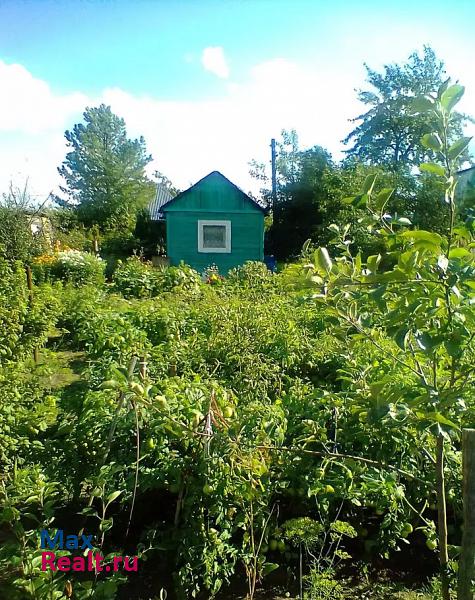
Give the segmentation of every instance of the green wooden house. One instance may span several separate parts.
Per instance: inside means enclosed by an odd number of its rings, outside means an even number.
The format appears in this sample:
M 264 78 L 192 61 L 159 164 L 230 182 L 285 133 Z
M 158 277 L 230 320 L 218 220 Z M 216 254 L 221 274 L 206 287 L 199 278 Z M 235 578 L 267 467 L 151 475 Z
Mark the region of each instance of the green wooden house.
M 457 172 L 457 186 L 456 190 L 459 200 L 465 196 L 470 195 L 470 197 L 473 197 L 475 188 L 475 165 Z
M 250 260 L 262 261 L 264 257 L 264 217 L 265 209 L 219 172 L 214 171 L 180 194 L 164 203 L 160 208 L 166 222 L 167 254 L 171 265 L 176 265 L 183 261 L 201 273 L 212 264 L 218 265 L 220 273 L 225 274 L 232 268 Z

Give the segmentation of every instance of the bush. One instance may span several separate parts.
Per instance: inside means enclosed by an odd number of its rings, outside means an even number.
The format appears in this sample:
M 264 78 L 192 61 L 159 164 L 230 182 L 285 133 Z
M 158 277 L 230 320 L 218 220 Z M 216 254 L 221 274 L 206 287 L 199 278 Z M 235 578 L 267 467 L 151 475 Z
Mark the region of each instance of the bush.
M 228 282 L 247 287 L 257 287 L 265 283 L 272 281 L 273 275 L 269 270 L 265 264 L 259 261 L 248 261 L 242 265 L 230 270 L 228 276 Z
M 50 242 L 49 235 L 50 224 L 47 218 L 42 217 L 32 203 L 26 187 L 22 190 L 16 189 L 11 186 L 9 192 L 0 196 L 0 256 L 10 261 L 20 260 L 25 262 L 45 251 Z M 44 228 L 36 233 L 31 229 L 35 221 L 41 221 Z
M 78 227 L 68 231 L 68 232 L 55 231 L 55 240 L 61 244 L 61 246 L 85 252 L 91 252 L 93 249 L 93 244 L 92 235 L 83 228 Z
M 23 322 L 28 306 L 28 294 L 26 284 L 26 277 L 25 272 L 20 263 L 16 263 L 12 266 L 5 260 L 0 257 L 0 329 L 2 333 L 0 340 L 0 363 L 3 363 L 4 359 L 10 359 L 18 350 L 18 343 L 21 335 Z
M 137 256 L 132 256 L 123 262 L 119 260 L 117 268 L 113 274 L 112 279 L 114 288 L 121 293 L 125 297 L 145 298 L 153 296 L 158 287 L 158 271 L 154 269 L 151 263 L 143 260 Z
M 166 268 L 161 270 L 161 291 L 174 291 L 183 290 L 191 292 L 196 292 L 199 288 L 201 284 L 201 278 L 200 274 L 189 266 L 181 262 L 180 265 Z
M 42 282 L 55 280 L 59 280 L 76 285 L 85 285 L 90 284 L 99 285 L 103 285 L 105 280 L 104 276 L 105 266 L 105 262 L 100 258 L 92 254 L 75 250 L 68 249 L 51 254 L 42 255 L 35 259 L 32 264 L 34 276 L 37 282 Z
M 53 272 L 56 278 L 78 285 L 93 284 L 103 285 L 104 281 L 104 274 L 105 264 L 102 259 L 92 254 L 75 250 L 60 251 L 57 255 L 57 260 Z
M 33 305 L 29 302 L 25 271 L 20 262 L 12 265 L 0 257 L 0 366 L 10 361 L 25 357 L 33 348 L 41 345 L 46 341 L 47 333 L 54 325 L 59 308 L 58 293 L 49 286 L 42 286 L 34 290 L 34 300 Z
M 145 298 L 157 296 L 161 293 L 176 290 L 197 291 L 201 284 L 201 279 L 199 274 L 189 266 L 182 264 L 176 267 L 160 268 L 154 268 L 149 261 L 145 261 L 137 256 L 132 256 L 124 262 L 119 262 L 118 267 L 112 277 L 114 288 L 126 297 Z

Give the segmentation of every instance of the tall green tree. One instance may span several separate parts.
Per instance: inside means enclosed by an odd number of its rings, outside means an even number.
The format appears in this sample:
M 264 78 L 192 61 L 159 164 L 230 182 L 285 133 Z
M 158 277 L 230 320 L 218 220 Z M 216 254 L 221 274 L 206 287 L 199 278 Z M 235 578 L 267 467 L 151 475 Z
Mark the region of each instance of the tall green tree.
M 297 132 L 283 130 L 276 146 L 277 153 L 276 166 L 277 193 L 272 208 L 272 222 L 267 232 L 266 252 L 273 254 L 279 259 L 284 260 L 299 254 L 303 244 L 309 238 L 314 239 L 325 220 L 322 210 L 327 200 L 327 188 L 324 179 L 326 172 L 335 168 L 330 154 L 323 148 L 319 146 L 304 150 L 300 149 Z M 272 204 L 272 191 L 270 187 L 270 181 L 265 164 L 251 161 L 251 175 L 263 183 L 265 187 L 261 188 L 261 195 L 267 203 Z
M 145 174 L 145 168 L 152 158 L 147 153 L 143 137 L 133 140 L 128 138 L 124 120 L 113 113 L 110 107 L 103 104 L 95 108 L 87 108 L 83 115 L 84 123 L 76 124 L 72 131 L 65 131 L 65 137 L 70 150 L 58 171 L 66 183 L 61 189 L 66 198 L 55 198 L 60 205 L 72 208 L 77 212 L 79 220 L 88 227 L 96 225 L 103 230 L 113 229 L 129 231 L 133 228 L 137 211 L 153 197 L 154 187 Z
M 435 159 L 434 151 L 420 143 L 424 134 L 434 131 L 435 120 L 432 114 L 424 113 L 414 114 L 411 108 L 411 103 L 414 98 L 428 94 L 431 90 L 438 89 L 446 78 L 444 63 L 436 57 L 435 52 L 428 46 L 424 46 L 422 54 L 413 52 L 406 63 L 385 65 L 382 74 L 366 65 L 367 81 L 372 88 L 358 91 L 358 99 L 369 109 L 352 120 L 356 125 L 343 142 L 352 146 L 346 151 L 348 158 L 355 158 L 372 165 L 382 165 L 393 170 L 408 169 L 423 162 Z M 463 127 L 468 118 L 464 114 L 454 113 L 451 140 L 461 136 Z M 458 165 L 469 156 L 467 151 L 459 157 Z
M 297 132 L 284 130 L 276 144 L 277 148 L 276 172 L 277 186 L 276 199 L 272 207 L 272 221 L 266 233 L 266 252 L 275 255 L 280 261 L 294 258 L 300 254 L 304 242 L 309 239 L 316 244 L 327 244 L 334 237 L 329 227 L 332 223 L 343 224 L 350 222 L 353 224 L 353 247 L 361 249 L 364 255 L 379 251 L 380 240 L 375 240 L 364 227 L 359 225 L 362 215 L 361 209 L 349 205 L 344 200 L 353 190 L 360 187 L 368 174 L 378 172 L 378 189 L 389 186 L 398 188 L 398 193 L 394 195 L 391 201 L 391 208 L 397 212 L 401 212 L 403 205 L 414 204 L 415 186 L 414 177 L 409 175 L 389 172 L 382 167 L 364 165 L 357 161 L 348 161 L 343 165 L 336 165 L 331 156 L 324 148 L 317 146 L 307 149 L 300 149 Z M 265 187 L 261 188 L 261 195 L 268 203 L 272 202 L 269 175 L 264 164 L 251 161 L 251 175 L 263 183 Z

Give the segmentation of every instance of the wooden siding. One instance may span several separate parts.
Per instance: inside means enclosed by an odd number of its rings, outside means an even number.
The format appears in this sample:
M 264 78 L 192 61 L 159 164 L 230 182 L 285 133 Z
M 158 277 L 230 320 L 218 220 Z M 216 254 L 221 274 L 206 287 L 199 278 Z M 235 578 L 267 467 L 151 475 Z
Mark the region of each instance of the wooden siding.
M 240 265 L 249 260 L 263 261 L 263 241 L 264 219 L 263 213 L 255 212 L 238 213 L 202 211 L 191 211 L 181 212 L 176 211 L 167 213 L 166 221 L 167 225 L 167 253 L 171 264 L 176 265 L 182 260 L 200 272 L 212 264 L 216 264 L 222 274 L 226 274 L 231 268 Z M 198 221 L 204 218 L 214 220 L 231 220 L 231 253 L 198 253 Z
M 263 260 L 264 225 L 264 212 L 228 180 L 215 171 L 185 192 L 165 207 L 167 231 L 167 253 L 171 264 L 177 265 L 181 260 L 201 272 L 209 265 L 216 264 L 222 274 L 226 274 L 228 270 L 249 260 Z M 198 252 L 198 220 L 226 220 L 231 222 L 231 253 Z

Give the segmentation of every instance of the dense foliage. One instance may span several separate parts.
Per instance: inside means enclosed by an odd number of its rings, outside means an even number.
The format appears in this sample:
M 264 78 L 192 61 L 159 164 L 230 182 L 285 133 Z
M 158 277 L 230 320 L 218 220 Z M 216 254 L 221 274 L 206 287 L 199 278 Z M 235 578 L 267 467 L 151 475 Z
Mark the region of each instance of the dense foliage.
M 347 575 L 372 574 L 372 567 L 411 570 L 420 583 L 441 571 L 432 588 L 431 597 L 449 600 L 461 551 L 472 539 L 462 529 L 460 431 L 475 420 L 474 316 L 475 273 L 473 220 L 467 198 L 457 206 L 455 170 L 471 140 L 454 138 L 460 119 L 454 111 L 464 87 L 444 82 L 435 93 L 413 99 L 407 111 L 430 127 L 420 142 L 434 162 L 419 165 L 423 174 L 415 185 L 411 174 L 353 164 L 337 167 L 322 147 L 300 152 L 296 134 L 285 134 L 280 153 L 278 202 L 274 208 L 274 235 L 289 236 L 284 223 L 293 215 L 302 228 L 285 252 L 296 255 L 305 233 L 311 232 L 297 260 L 276 276 L 259 263 L 246 263 L 223 277 L 212 264 L 202 275 L 185 265 L 157 269 L 137 254 L 119 262 L 106 284 L 104 261 L 83 249 L 51 249 L 32 260 L 34 286 L 29 285 L 24 263 L 0 257 L 0 462 L 0 596 L 15 600 L 146 598 L 214 598 L 234 582 L 245 581 L 247 598 L 252 600 L 265 578 L 274 576 L 302 598 L 343 599 Z M 109 567 L 116 556 L 137 555 L 140 572 L 81 573 L 41 570 L 40 529 L 86 532 Z M 105 200 L 100 209 L 103 229 L 118 226 L 109 239 L 111 254 L 116 241 L 124 248 L 132 239 L 129 205 L 117 210 Z M 72 145 L 91 140 L 102 118 L 116 127 L 119 141 L 142 156 L 143 146 L 126 140 L 123 125 L 104 107 L 70 135 Z M 471 588 L 470 573 L 459 569 L 460 587 Z M 445 207 L 435 219 L 434 206 Z
M 174 285 L 154 298 L 145 298 L 135 279 L 137 271 L 152 268 L 133 258 L 125 268 L 132 284 L 125 284 L 125 272 L 119 278 L 130 301 L 93 286 L 56 288 L 61 307 L 49 313 L 48 329 L 62 331 L 60 352 L 83 353 L 80 380 L 57 384 L 45 375 L 41 365 L 30 373 L 30 362 L 4 361 L 0 383 L 3 397 L 12 399 L 1 405 L 3 464 L 14 465 L 2 480 L 1 535 L 5 541 L 0 556 L 2 593 L 13 599 L 64 597 L 71 584 L 76 598 L 114 598 L 126 583 L 122 573 L 90 580 L 40 571 L 39 529 L 62 527 L 72 533 L 85 526 L 105 556 L 138 552 L 142 581 L 151 596 L 162 587 L 183 597 L 212 597 L 238 573 L 246 577 L 250 595 L 264 575 L 286 567 L 298 578 L 299 554 L 311 575 L 302 582 L 309 587 L 309 597 L 324 589 L 337 590 L 334 571 L 354 555 L 370 560 L 377 555 L 390 556 L 410 540 L 420 554 L 435 537 L 431 506 L 434 501 L 432 464 L 424 457 L 423 448 L 431 449 L 414 424 L 397 410 L 374 404 L 379 380 L 391 374 L 387 393 L 412 385 L 411 376 L 393 359 L 395 344 L 388 336 L 376 347 L 357 337 L 350 342 L 329 330 L 328 316 L 287 287 L 288 274 L 274 276 L 254 262 L 237 269 L 217 287 L 195 279 L 193 287 Z M 455 452 L 447 456 L 454 518 L 460 514 L 457 471 L 460 456 Z M 5 287 L 3 294 L 28 298 L 22 271 L 10 272 L 16 289 Z M 162 271 L 160 279 L 178 282 L 176 270 Z M 46 347 L 41 355 L 54 364 L 55 351 Z M 35 287 L 35 300 L 50 289 L 43 285 Z M 147 573 L 157 572 L 154 584 L 147 584 Z
M 59 171 L 66 184 L 61 189 L 66 198 L 57 198 L 57 202 L 74 210 L 81 222 L 88 226 L 97 225 L 104 229 L 129 230 L 133 228 L 137 211 L 153 197 L 153 185 L 148 181 L 144 169 L 151 159 L 146 153 L 144 138 L 133 140 L 128 139 L 124 120 L 113 114 L 109 106 L 101 105 L 96 108 L 87 108 L 84 114 L 85 124 L 80 123 L 75 125 L 72 131 L 66 131 L 65 138 L 70 149 Z
M 201 280 L 200 275 L 190 267 L 183 264 L 179 266 L 159 269 L 154 268 L 151 263 L 135 255 L 122 262 L 120 260 L 112 278 L 113 287 L 120 292 L 127 298 L 145 298 L 154 297 L 165 291 L 185 290 L 191 293 L 196 292 Z
M 66 249 L 61 250 L 58 244 L 56 251 L 41 255 L 32 260 L 32 266 L 35 278 L 38 282 L 53 281 L 59 280 L 77 285 L 95 284 L 100 285 L 104 283 L 104 279 L 105 263 L 101 258 L 87 252 L 82 252 L 78 250 Z
M 48 219 L 43 216 L 42 207 L 33 205 L 26 185 L 21 189 L 15 188 L 11 185 L 8 193 L 4 193 L 0 199 L 0 256 L 10 261 L 17 260 L 26 261 L 39 254 L 48 246 L 50 230 Z
M 357 124 L 344 141 L 353 145 L 347 152 L 347 157 L 356 158 L 367 164 L 382 165 L 392 170 L 409 170 L 413 166 L 434 158 L 434 151 L 421 143 L 421 137 L 434 129 L 434 116 L 427 113 L 421 113 L 415 118 L 410 109 L 410 105 L 414 98 L 426 94 L 439 87 L 446 78 L 443 62 L 437 58 L 431 47 L 425 46 L 421 56 L 416 52 L 412 53 L 406 64 L 386 64 L 382 74 L 366 66 L 367 80 L 372 89 L 359 91 L 358 98 L 369 110 L 352 120 Z M 462 135 L 462 130 L 466 117 L 460 114 L 454 113 L 451 134 L 452 141 Z M 467 159 L 467 153 L 463 153 L 459 160 Z
M 359 91 L 359 99 L 369 110 L 352 120 L 356 125 L 343 142 L 353 145 L 346 151 L 347 157 L 338 165 L 326 149 L 319 146 L 301 149 L 296 131 L 282 131 L 281 138 L 276 140 L 276 192 L 274 196 L 270 188 L 271 178 L 267 165 L 251 160 L 251 175 L 262 184 L 261 194 L 273 209 L 266 236 L 266 252 L 282 260 L 296 259 L 305 240 L 310 239 L 317 245 L 328 245 L 331 240 L 328 227 L 332 224 L 343 226 L 350 223 L 353 233 L 353 247 L 366 256 L 383 250 L 373 236 L 361 225 L 364 211 L 358 206 L 346 204 L 345 198 L 361 187 L 366 175 L 378 173 L 377 186 L 395 188 L 389 203 L 388 211 L 409 217 L 415 226 L 443 233 L 447 230 L 449 213 L 440 181 L 430 172 L 419 175 L 414 168 L 422 162 L 435 159 L 437 151 L 421 141 L 423 136 L 433 131 L 437 123 L 435 116 L 428 113 L 414 113 L 411 108 L 413 99 L 441 86 L 445 77 L 443 62 L 437 59 L 433 50 L 426 46 L 421 54 L 413 52 L 406 63 L 386 65 L 382 74 L 366 66 L 370 90 Z M 453 112 L 448 142 L 452 142 L 462 135 L 463 129 L 471 117 Z M 470 158 L 468 147 L 456 159 L 456 168 Z

